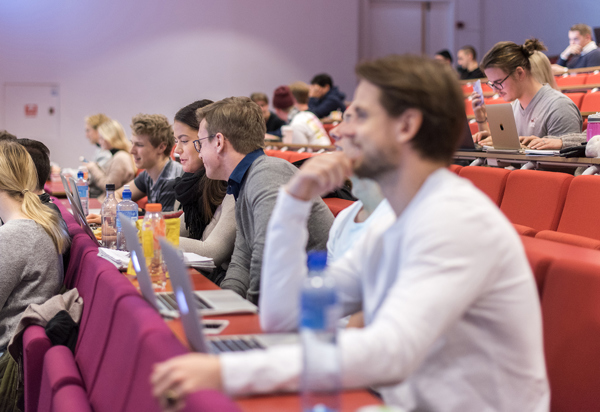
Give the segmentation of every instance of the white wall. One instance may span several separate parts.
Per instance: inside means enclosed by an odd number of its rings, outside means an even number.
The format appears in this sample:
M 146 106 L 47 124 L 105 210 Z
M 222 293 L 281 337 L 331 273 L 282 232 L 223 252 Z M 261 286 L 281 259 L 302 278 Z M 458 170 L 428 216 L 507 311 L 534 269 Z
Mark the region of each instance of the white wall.
M 9 82 L 51 82 L 60 84 L 61 112 L 61 142 L 50 146 L 52 160 L 64 166 L 76 166 L 79 155 L 90 156 L 93 150 L 85 138 L 83 120 L 86 115 L 103 112 L 123 123 L 127 130 L 132 116 L 140 112 L 165 114 L 171 119 L 179 108 L 200 98 L 218 99 L 233 95 L 247 95 L 257 90 L 271 95 L 276 86 L 298 80 L 309 81 L 314 74 L 325 71 L 330 73 L 343 91 L 351 96 L 355 83 L 354 68 L 357 58 L 358 0 L 310 0 L 294 1 L 262 0 L 222 0 L 218 1 L 180 0 L 168 2 L 161 0 L 78 0 L 0 1 L 0 85 Z M 0 130 L 6 121 L 0 119 Z M 3 98 L 0 113 L 4 113 Z

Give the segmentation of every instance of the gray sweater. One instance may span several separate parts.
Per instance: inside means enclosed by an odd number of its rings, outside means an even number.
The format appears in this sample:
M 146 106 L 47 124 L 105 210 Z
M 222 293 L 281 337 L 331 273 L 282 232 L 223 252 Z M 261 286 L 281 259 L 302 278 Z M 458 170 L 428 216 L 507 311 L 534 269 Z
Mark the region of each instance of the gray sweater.
M 63 281 L 63 274 L 62 260 L 49 236 L 42 227 L 32 220 L 22 219 L 15 219 L 4 224 L 0 229 L 0 352 L 5 348 L 20 319 L 22 314 L 29 305 L 33 303 L 39 304 L 43 303 L 58 292 Z
M 231 289 L 254 303 L 258 303 L 260 287 L 260 277 L 267 226 L 277 199 L 279 188 L 287 182 L 299 170 L 286 160 L 263 155 L 256 159 L 248 170 L 235 207 L 237 226 L 235 245 L 230 265 L 225 278 L 220 286 L 225 289 Z M 307 250 L 325 250 L 329 231 L 334 219 L 332 213 L 322 200 L 318 199 L 314 204 L 308 222 L 309 237 L 307 246 Z

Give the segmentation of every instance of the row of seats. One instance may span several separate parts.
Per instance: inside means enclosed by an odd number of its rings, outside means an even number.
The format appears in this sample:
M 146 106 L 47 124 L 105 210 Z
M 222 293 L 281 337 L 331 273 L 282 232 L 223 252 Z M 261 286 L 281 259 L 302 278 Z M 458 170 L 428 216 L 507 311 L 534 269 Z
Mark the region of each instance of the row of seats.
M 597 208 L 600 201 L 600 176 L 573 176 L 565 173 L 527 170 L 510 170 L 499 168 L 472 166 L 460 167 L 453 164 L 452 169 L 461 176 L 467 178 L 477 187 L 489 196 L 502 210 L 520 234 L 600 250 L 600 219 L 597 212 Z
M 556 76 L 555 79 L 559 87 L 568 86 L 593 85 L 600 84 L 600 72 L 597 71 L 592 73 L 587 73 L 565 74 L 560 76 Z
M 52 348 L 43 328 L 31 325 L 24 333 L 24 353 L 25 412 L 71 410 L 78 411 L 93 410 L 97 412 L 111 411 L 160 411 L 159 404 L 152 395 L 149 378 L 154 364 L 188 351 L 175 336 L 161 317 L 141 296 L 132 283 L 110 263 L 98 256 L 98 246 L 82 230 L 71 215 L 57 202 L 66 221 L 72 240 L 70 260 L 65 273 L 65 287 L 76 288 L 83 299 L 84 307 L 79 327 L 79 334 L 74 356 L 67 348 Z M 186 410 L 219 411 L 238 411 L 237 406 L 220 392 L 203 391 L 186 400 Z

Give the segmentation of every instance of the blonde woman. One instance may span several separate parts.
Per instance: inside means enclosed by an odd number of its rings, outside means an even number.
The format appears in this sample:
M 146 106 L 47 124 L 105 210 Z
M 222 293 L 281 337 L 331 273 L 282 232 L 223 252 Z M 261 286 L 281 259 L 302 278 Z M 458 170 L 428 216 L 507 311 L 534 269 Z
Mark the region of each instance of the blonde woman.
M 556 82 L 555 77 L 552 72 L 551 64 L 548 58 L 545 54 L 538 50 L 536 50 L 529 58 L 531 65 L 531 72 L 534 78 L 542 85 L 547 84 L 552 88 L 560 92 L 561 91 Z
M 87 163 L 86 165 L 90 173 L 93 177 L 93 184 L 104 193 L 106 184 L 111 183 L 118 189 L 135 177 L 136 169 L 132 158 L 129 152 L 131 148 L 131 144 L 127 138 L 124 129 L 118 121 L 113 120 L 109 120 L 98 126 L 99 142 L 101 148 L 110 152 L 112 156 L 103 168 L 94 162 Z
M 37 173 L 32 159 L 24 147 L 15 142 L 3 141 L 0 145 L 0 217 L 5 223 L 0 229 L 0 353 L 4 352 L 23 312 L 32 303 L 41 304 L 57 293 L 62 285 L 64 273 L 61 255 L 69 245 L 70 241 L 66 226 L 53 210 L 43 205 L 35 193 L 37 184 Z

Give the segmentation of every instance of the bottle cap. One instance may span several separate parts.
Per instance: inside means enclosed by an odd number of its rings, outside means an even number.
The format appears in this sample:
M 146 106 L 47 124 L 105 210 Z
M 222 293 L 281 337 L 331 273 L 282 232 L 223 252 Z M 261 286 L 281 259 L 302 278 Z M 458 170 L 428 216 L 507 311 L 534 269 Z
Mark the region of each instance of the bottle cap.
M 106 191 L 114 191 L 115 189 L 115 184 L 106 184 Z
M 77 176 L 78 179 L 83 179 L 84 176 L 83 171 L 79 170 L 81 171 L 78 171 Z
M 146 211 L 151 212 L 161 212 L 162 210 L 162 204 L 158 203 L 151 203 L 146 205 Z
M 129 185 L 124 185 L 124 189 L 122 195 L 123 200 L 131 200 L 132 194 L 129 188 Z
M 327 251 L 309 251 L 307 258 L 307 265 L 309 270 L 322 270 L 326 267 L 327 261 Z

